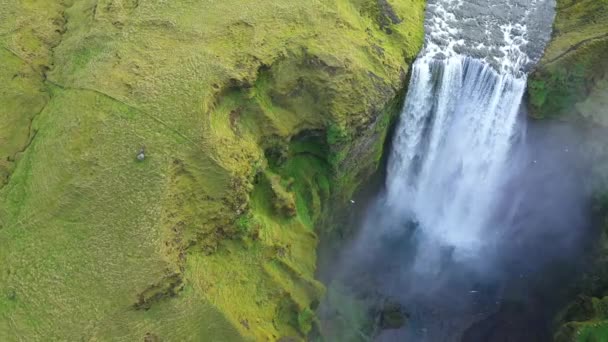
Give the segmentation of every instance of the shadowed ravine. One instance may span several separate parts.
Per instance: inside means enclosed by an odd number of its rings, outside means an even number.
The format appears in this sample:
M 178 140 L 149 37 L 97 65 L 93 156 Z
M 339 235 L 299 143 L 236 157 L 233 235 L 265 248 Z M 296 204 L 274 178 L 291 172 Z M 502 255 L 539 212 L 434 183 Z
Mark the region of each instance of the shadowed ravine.
M 576 267 L 570 260 L 581 250 L 586 215 L 583 188 L 583 161 L 578 159 L 576 134 L 558 125 L 535 126 L 528 123 L 522 105 L 528 72 L 539 59 L 551 32 L 553 2 L 549 0 L 527 1 L 439 0 L 430 2 L 427 10 L 425 46 L 414 65 L 403 111 L 393 137 L 384 186 L 366 210 L 359 233 L 338 261 L 327 267 L 332 274 L 328 300 L 322 308 L 328 330 L 357 330 L 360 337 L 388 341 L 543 341 L 549 339 L 550 319 Z M 353 319 L 336 329 L 331 316 L 340 311 L 336 306 L 336 292 L 351 298 L 375 321 L 373 329 L 366 330 L 361 320 Z M 391 324 L 387 315 L 397 316 Z

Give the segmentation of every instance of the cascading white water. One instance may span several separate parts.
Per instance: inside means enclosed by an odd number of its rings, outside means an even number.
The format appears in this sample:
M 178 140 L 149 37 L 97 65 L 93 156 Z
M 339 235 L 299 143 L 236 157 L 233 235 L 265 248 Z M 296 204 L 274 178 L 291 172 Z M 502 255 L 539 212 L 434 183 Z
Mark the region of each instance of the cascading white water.
M 526 71 L 539 54 L 530 49 L 528 25 L 537 13 L 551 4 L 545 0 L 519 1 L 475 1 L 437 0 L 430 2 L 427 14 L 427 39 L 425 48 L 413 66 L 411 79 L 404 109 L 396 132 L 388 169 L 386 207 L 390 216 L 415 221 L 418 226 L 419 247 L 414 262 L 414 271 L 426 273 L 439 272 L 442 250 L 448 249 L 452 258 L 458 262 L 477 257 L 480 250 L 490 246 L 497 232 L 492 222 L 507 179 L 510 154 L 524 129 L 524 121 L 517 118 L 526 85 Z M 547 35 L 534 37 L 539 47 L 545 43 Z M 487 37 L 496 37 L 495 41 L 489 41 Z M 464 18 L 461 13 L 470 13 Z
M 510 74 L 499 74 L 488 64 L 466 57 L 456 56 L 441 60 L 422 58 L 415 63 L 406 106 L 397 132 L 389 167 L 387 185 L 387 202 L 392 210 L 408 213 L 419 225 L 423 233 L 423 241 L 429 241 L 436 245 L 454 248 L 454 257 L 461 258 L 473 255 L 489 239 L 486 230 L 500 191 L 511 148 L 516 136 L 522 129 L 522 120 L 516 120 L 526 82 L 525 77 L 516 77 Z M 421 248 L 426 254 L 418 258 L 424 270 L 431 270 L 437 264 L 440 255 L 436 248 Z

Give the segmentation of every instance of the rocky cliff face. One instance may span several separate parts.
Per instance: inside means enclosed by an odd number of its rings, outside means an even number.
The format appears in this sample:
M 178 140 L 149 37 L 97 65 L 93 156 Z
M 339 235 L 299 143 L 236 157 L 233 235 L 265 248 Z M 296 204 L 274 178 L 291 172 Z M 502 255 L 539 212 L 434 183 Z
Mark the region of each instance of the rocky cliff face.
M 558 0 L 558 5 L 553 38 L 540 65 L 530 79 L 529 88 L 529 101 L 532 116 L 536 118 L 551 118 L 565 121 L 577 126 L 585 137 L 584 149 L 592 165 L 592 175 L 587 184 L 596 196 L 593 210 L 601 238 L 596 245 L 589 270 L 574 292 L 579 294 L 577 298 L 563 310 L 557 319 L 555 340 L 560 341 L 570 341 L 605 340 L 608 335 L 608 296 L 608 196 L 608 60 L 606 56 L 608 52 L 608 0 Z
M 314 278 L 317 238 L 316 224 L 332 206 L 341 206 L 376 167 L 398 94 L 403 90 L 409 65 L 422 44 L 424 0 L 274 1 L 200 1 L 76 0 L 32 1 L 3 0 L 0 13 L 0 331 L 3 340 L 160 340 L 274 340 L 284 337 L 302 338 L 316 323 L 313 311 L 324 289 Z

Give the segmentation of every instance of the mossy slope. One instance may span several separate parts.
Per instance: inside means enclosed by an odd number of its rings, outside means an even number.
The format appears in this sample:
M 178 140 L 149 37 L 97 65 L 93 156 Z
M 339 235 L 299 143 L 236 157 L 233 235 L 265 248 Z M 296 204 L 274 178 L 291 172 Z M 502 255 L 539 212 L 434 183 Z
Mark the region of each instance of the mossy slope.
M 391 112 L 385 109 L 403 87 L 408 64 L 421 46 L 424 1 L 331 0 L 310 2 L 278 0 L 249 3 L 240 1 L 36 0 L 0 0 L 0 273 L 0 340 L 27 340 L 274 340 L 287 336 L 302 338 L 315 323 L 313 311 L 324 289 L 314 278 L 317 233 L 315 226 L 331 205 L 341 205 L 377 165 Z M 142 148 L 146 157 L 142 162 L 135 157 Z
M 606 111 L 598 111 L 590 101 L 601 103 L 608 101 L 606 97 L 606 83 L 608 79 L 608 61 L 606 57 L 608 53 L 608 0 L 558 0 L 553 39 L 548 46 L 546 52 L 537 69 L 530 78 L 529 85 L 530 102 L 532 115 L 537 118 L 557 117 L 567 115 L 578 114 L 601 123 L 607 124 Z

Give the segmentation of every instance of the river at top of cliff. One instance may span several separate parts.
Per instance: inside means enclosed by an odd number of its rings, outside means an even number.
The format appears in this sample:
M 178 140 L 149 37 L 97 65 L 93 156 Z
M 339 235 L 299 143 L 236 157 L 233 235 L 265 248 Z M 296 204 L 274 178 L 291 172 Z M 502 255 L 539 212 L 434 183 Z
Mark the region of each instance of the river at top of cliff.
M 541 57 L 545 46 L 551 35 L 551 27 L 554 17 L 555 0 L 428 0 L 425 24 L 425 45 L 421 58 L 447 58 L 456 55 L 463 55 L 482 60 L 493 66 L 499 71 L 519 73 L 528 71 Z

